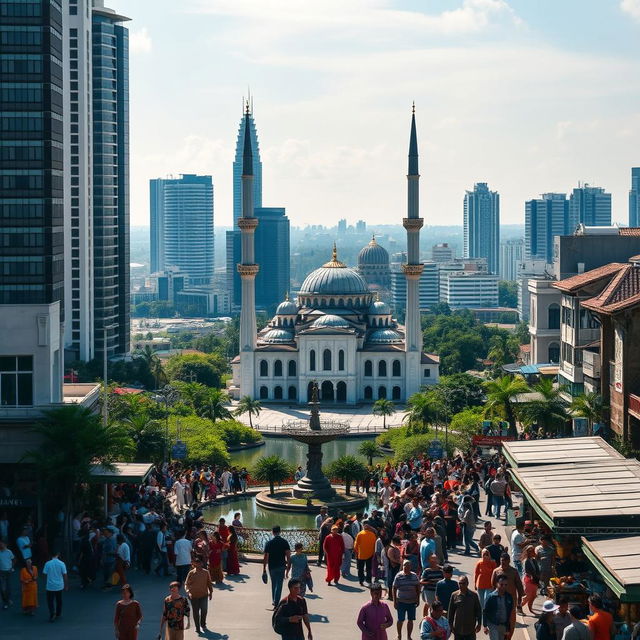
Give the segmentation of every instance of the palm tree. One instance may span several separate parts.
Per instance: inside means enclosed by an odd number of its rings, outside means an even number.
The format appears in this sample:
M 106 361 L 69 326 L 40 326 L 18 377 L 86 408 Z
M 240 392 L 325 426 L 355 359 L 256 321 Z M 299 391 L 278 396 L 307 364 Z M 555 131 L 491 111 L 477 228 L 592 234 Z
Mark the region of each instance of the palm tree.
M 286 460 L 277 455 L 272 455 L 258 459 L 253 469 L 253 476 L 260 482 L 268 482 L 270 489 L 270 495 L 273 495 L 275 491 L 274 488 L 276 482 L 281 483 L 293 475 L 294 471 L 293 465 Z
M 366 457 L 368 460 L 369 467 L 373 465 L 373 458 L 380 456 L 380 450 L 378 446 L 375 441 L 369 440 L 364 440 L 360 445 L 358 449 L 359 454 Z
M 367 469 L 363 463 L 357 458 L 351 455 L 344 455 L 337 459 L 329 465 L 328 470 L 330 476 L 344 480 L 345 484 L 345 489 L 346 495 L 350 495 L 351 483 L 356 480 L 364 479 L 367 474 Z
M 126 418 L 123 423 L 128 435 L 135 445 L 136 451 L 134 461 L 139 462 L 150 461 L 156 462 L 161 462 L 167 446 L 167 438 L 163 428 L 157 421 L 150 418 L 148 414 L 144 413 L 139 413 Z
M 489 350 L 486 357 L 493 362 L 493 372 L 497 377 L 502 370 L 502 366 L 508 363 L 515 361 L 519 347 L 517 339 L 513 336 L 501 335 L 495 335 L 490 339 Z
M 258 417 L 261 411 L 261 405 L 259 401 L 252 399 L 250 395 L 241 396 L 236 409 L 233 413 L 235 416 L 239 417 L 245 413 L 248 413 L 249 417 L 250 426 L 253 430 L 252 415 Z
M 185 403 L 196 411 L 204 405 L 207 391 L 207 387 L 203 384 L 198 382 L 186 382 L 176 380 L 173 384 L 179 393 L 181 398 Z
M 227 419 L 232 417 L 231 411 L 224 405 L 230 402 L 228 394 L 222 390 L 213 388 L 208 388 L 205 393 L 203 403 L 198 410 L 199 417 L 205 417 L 210 419 L 215 423 L 217 419 Z
M 407 407 L 403 420 L 408 422 L 411 433 L 426 433 L 430 424 L 437 424 L 441 421 L 443 409 L 437 395 L 431 392 L 417 392 L 408 398 Z
M 104 425 L 100 417 L 88 408 L 75 404 L 65 406 L 45 411 L 41 420 L 32 429 L 40 438 L 40 448 L 26 451 L 23 460 L 33 463 L 44 490 L 49 493 L 48 500 L 63 510 L 65 518 L 63 533 L 65 552 L 70 552 L 71 515 L 73 511 L 73 494 L 79 485 L 87 483 L 91 478 L 91 468 L 98 464 L 110 469 L 115 461 L 130 459 L 133 453 L 133 445 L 124 428 L 118 424 Z
M 151 345 L 145 345 L 143 349 L 138 352 L 138 357 L 144 361 L 150 373 L 153 375 L 156 389 L 160 386 L 161 382 L 166 379 L 163 367 L 159 357 Z
M 487 394 L 487 400 L 485 404 L 485 415 L 488 417 L 501 417 L 507 420 L 509 424 L 509 435 L 513 437 L 517 437 L 516 418 L 515 408 L 513 402 L 513 397 L 527 392 L 531 390 L 523 378 L 513 377 L 507 375 L 484 383 Z
M 395 414 L 396 410 L 393 402 L 385 398 L 380 398 L 374 402 L 372 410 L 373 415 L 379 415 L 383 416 L 383 428 L 386 429 L 386 417 Z
M 593 427 L 594 423 L 603 421 L 605 412 L 608 410 L 608 406 L 604 405 L 603 399 L 601 395 L 595 392 L 589 392 L 580 395 L 574 398 L 571 404 L 571 409 L 573 413 L 580 417 L 586 418 L 588 422 L 588 431 L 589 435 L 593 435 Z
M 555 386 L 552 378 L 542 378 L 533 386 L 532 391 L 539 393 L 542 397 L 541 399 L 532 401 L 523 405 L 519 411 L 519 415 L 522 422 L 529 425 L 536 424 L 543 427 L 547 430 L 557 431 L 563 427 L 570 418 L 565 404 L 559 395 L 566 389 L 564 385 Z

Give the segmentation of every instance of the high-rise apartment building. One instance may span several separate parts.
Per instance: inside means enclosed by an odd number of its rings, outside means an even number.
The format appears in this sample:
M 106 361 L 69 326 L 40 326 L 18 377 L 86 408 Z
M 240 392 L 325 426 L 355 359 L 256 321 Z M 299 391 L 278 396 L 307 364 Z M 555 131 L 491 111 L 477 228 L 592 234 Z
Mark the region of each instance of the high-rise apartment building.
M 529 200 L 525 204 L 525 236 L 524 259 L 530 261 L 543 261 L 547 263 L 552 263 L 553 259 L 554 237 L 560 235 L 567 235 L 576 230 L 571 225 L 569 210 L 569 203 L 565 193 L 545 193 L 538 199 Z
M 151 261 L 152 272 L 165 270 L 175 266 L 188 276 L 190 285 L 205 285 L 210 283 L 214 272 L 214 209 L 212 176 L 206 175 L 184 174 L 178 178 L 150 179 Z
M 442 275 L 442 279 L 440 284 L 441 298 L 442 302 L 446 302 L 451 308 L 489 308 L 498 306 L 498 285 L 499 279 L 497 275 L 479 272 L 461 271 L 453 271 Z
M 467 191 L 464 200 L 464 258 L 486 258 L 490 273 L 497 274 L 499 270 L 500 218 L 500 205 L 498 192 L 489 190 L 487 183 L 475 183 L 473 191 Z
M 629 227 L 636 227 L 640 226 L 640 167 L 633 167 L 631 170 L 631 188 L 629 192 Z
M 500 267 L 499 274 L 501 280 L 512 281 L 516 281 L 519 267 L 523 261 L 524 243 L 523 239 L 513 239 L 501 242 L 500 247 Z
M 455 257 L 453 248 L 447 243 L 439 243 L 432 246 L 431 254 L 431 258 L 433 262 L 438 263 L 447 263 L 453 261 L 454 257 Z
M 255 216 L 258 220 L 258 225 L 255 231 L 255 248 L 256 262 L 262 266 L 256 277 L 256 305 L 261 308 L 268 309 L 278 305 L 290 288 L 290 225 L 284 208 L 278 207 L 254 207 Z
M 432 308 L 439 302 L 438 273 L 437 265 L 433 262 L 425 262 L 423 271 L 420 276 L 418 295 L 419 307 L 422 311 Z M 392 304 L 395 310 L 402 313 L 406 310 L 406 279 L 401 269 L 401 265 L 395 265 L 395 268 L 391 270 L 390 274 L 391 278 L 391 288 L 390 286 Z
M 586 184 L 573 189 L 569 203 L 569 216 L 570 232 L 573 233 L 580 223 L 586 226 L 607 226 L 611 225 L 611 194 L 606 192 L 602 187 L 593 187 Z
M 93 185 L 94 341 L 96 354 L 106 352 L 108 357 L 129 353 L 130 343 L 130 299 L 129 194 L 129 52 L 128 29 L 122 24 L 129 19 L 104 7 L 102 0 L 94 0 L 92 20 L 92 39 Z M 72 261 L 75 248 L 72 235 Z

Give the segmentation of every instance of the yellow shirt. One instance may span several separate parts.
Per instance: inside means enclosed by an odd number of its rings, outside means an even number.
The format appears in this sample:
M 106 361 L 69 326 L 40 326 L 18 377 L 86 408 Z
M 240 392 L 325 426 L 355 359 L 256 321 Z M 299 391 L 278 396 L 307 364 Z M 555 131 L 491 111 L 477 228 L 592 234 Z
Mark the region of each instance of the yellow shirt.
M 357 534 L 354 544 L 354 550 L 358 559 L 362 560 L 371 558 L 374 554 L 377 537 L 373 532 L 365 529 Z

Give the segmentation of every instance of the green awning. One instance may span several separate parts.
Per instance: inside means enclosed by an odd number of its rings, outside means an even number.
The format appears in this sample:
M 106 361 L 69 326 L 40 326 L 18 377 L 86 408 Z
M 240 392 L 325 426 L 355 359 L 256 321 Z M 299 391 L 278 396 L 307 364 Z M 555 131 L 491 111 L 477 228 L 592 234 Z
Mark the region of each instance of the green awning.
M 94 466 L 91 470 L 91 482 L 96 483 L 104 483 L 108 484 L 115 483 L 143 483 L 153 469 L 153 463 L 122 463 L 116 462 L 111 469 L 98 465 Z

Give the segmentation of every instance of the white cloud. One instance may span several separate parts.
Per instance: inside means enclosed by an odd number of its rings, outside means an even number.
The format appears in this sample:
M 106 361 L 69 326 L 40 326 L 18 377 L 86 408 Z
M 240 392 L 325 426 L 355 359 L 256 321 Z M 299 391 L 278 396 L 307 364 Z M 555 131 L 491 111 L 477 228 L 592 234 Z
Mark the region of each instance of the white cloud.
M 132 29 L 129 34 L 129 41 L 130 51 L 133 53 L 150 53 L 152 49 L 152 40 L 146 27 L 141 27 L 140 29 L 134 30 Z
M 640 0 L 621 0 L 620 4 L 620 8 L 623 12 L 628 14 L 634 19 L 640 21 Z

